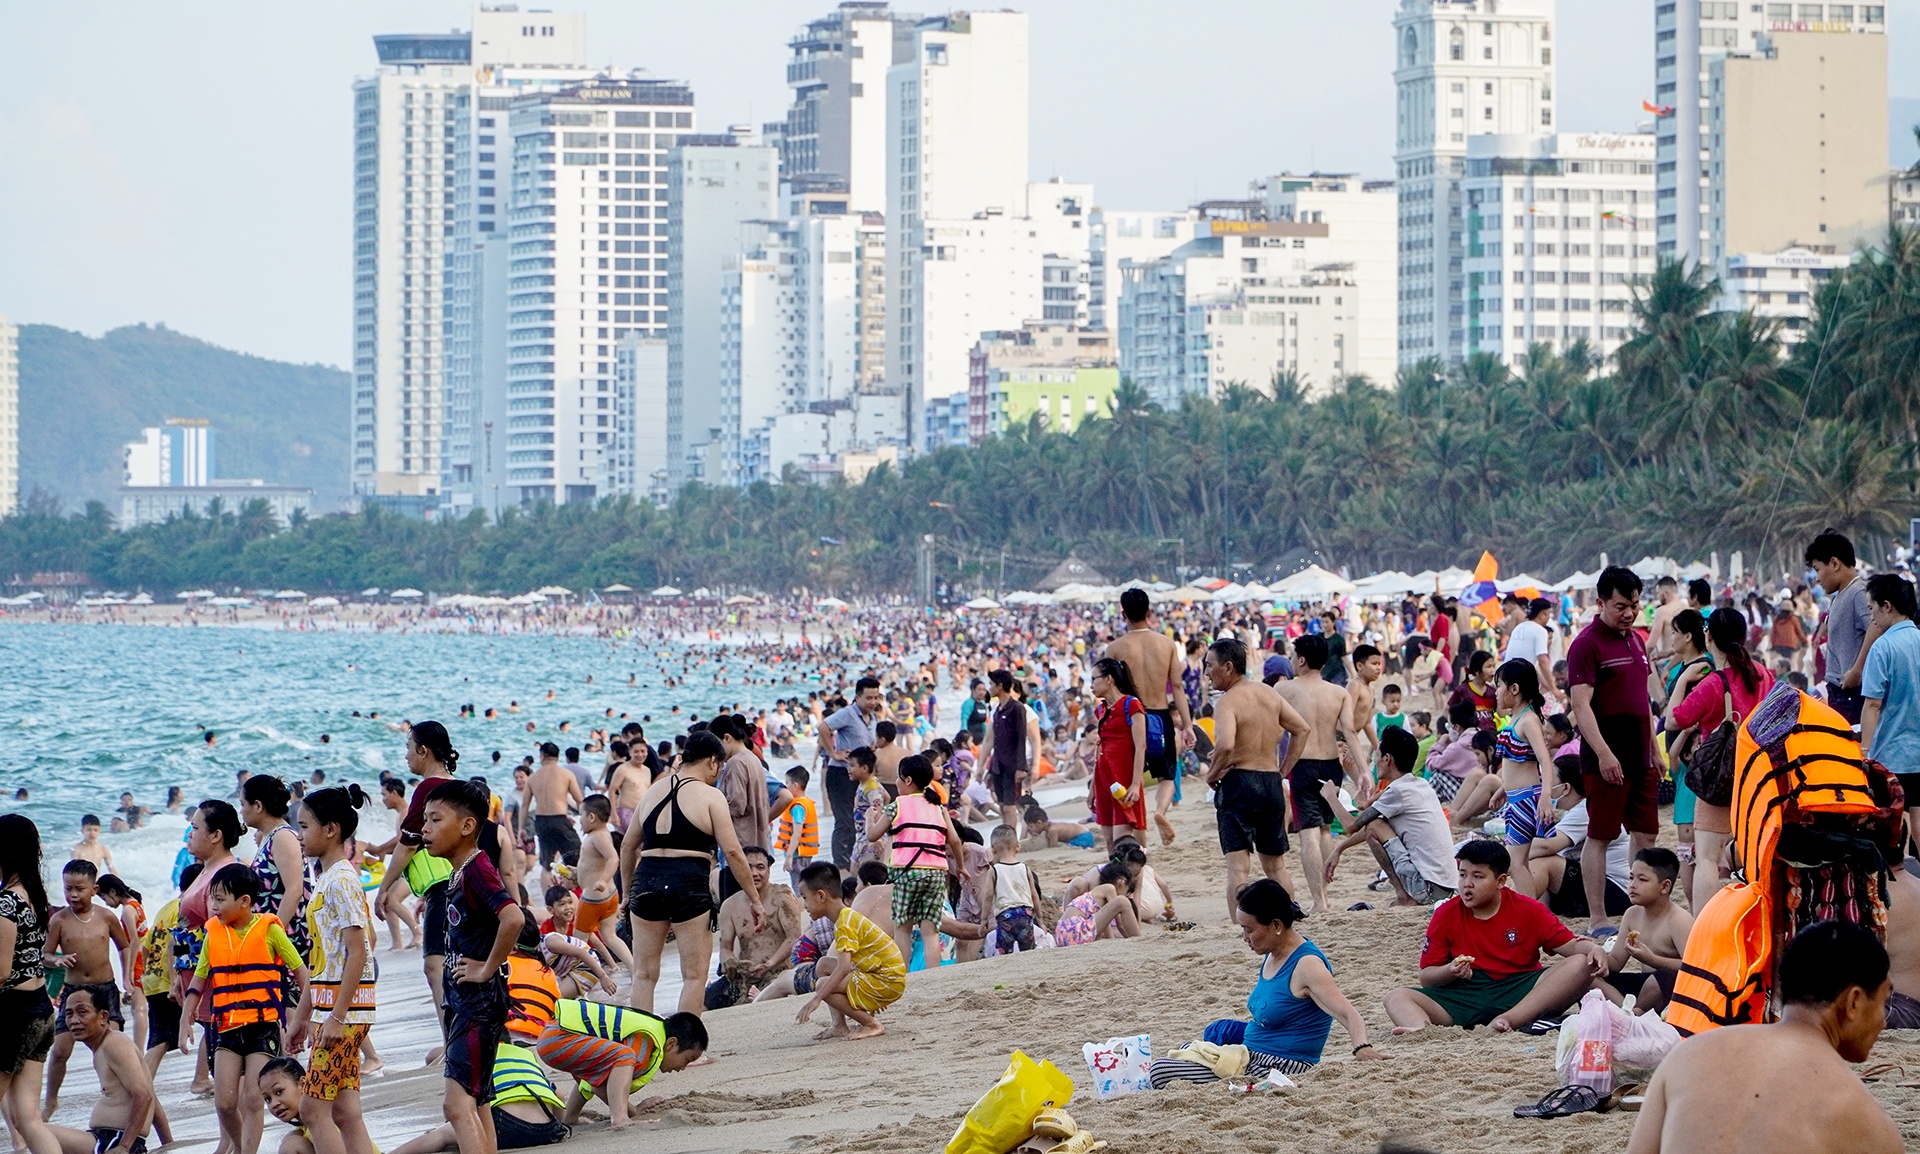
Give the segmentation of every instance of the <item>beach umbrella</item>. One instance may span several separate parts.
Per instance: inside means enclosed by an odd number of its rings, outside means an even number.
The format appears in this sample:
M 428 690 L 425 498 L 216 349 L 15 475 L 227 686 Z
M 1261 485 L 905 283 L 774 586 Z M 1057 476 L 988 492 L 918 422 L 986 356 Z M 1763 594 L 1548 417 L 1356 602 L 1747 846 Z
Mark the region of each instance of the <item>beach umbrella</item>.
M 546 597 L 564 597 L 571 596 L 571 590 L 557 585 L 547 585 L 535 591 Z
M 1210 601 L 1212 597 L 1211 592 L 1191 585 L 1176 588 L 1165 592 L 1163 600 L 1189 603 Z
M 283 589 L 272 594 L 272 598 L 278 600 L 305 600 L 307 595 L 302 591 L 290 589 Z
M 632 587 L 622 583 L 615 583 L 603 588 L 601 592 L 610 593 L 629 593 L 634 591 Z
M 208 605 L 219 607 L 243 607 L 251 604 L 250 599 L 243 597 L 213 597 L 208 600 Z
M 1318 565 L 1314 564 L 1271 585 L 1268 590 L 1276 598 L 1298 601 L 1307 601 L 1342 596 L 1353 592 L 1355 585 Z
M 186 600 L 192 600 L 210 598 L 214 596 L 214 591 L 205 589 L 199 589 L 180 593 L 176 595 L 177 599 Z
M 422 592 L 416 589 L 408 588 L 404 588 L 390 592 L 389 596 L 394 599 L 418 599 L 424 596 Z
M 734 606 L 758 604 L 758 600 L 753 597 L 742 594 L 736 594 L 725 599 L 723 604 L 727 606 Z
M 153 604 L 154 600 L 150 594 L 143 591 L 132 598 L 129 604 L 144 606 Z
M 817 602 L 815 607 L 825 609 L 843 609 L 848 607 L 848 603 L 836 597 L 830 596 Z
M 378 587 L 360 590 L 359 596 L 364 597 L 370 597 L 379 596 L 382 592 Z
M 650 596 L 659 597 L 676 597 L 682 595 L 682 591 L 669 585 L 663 585 L 651 591 Z
M 1432 576 L 1442 592 L 1457 591 L 1464 589 L 1465 585 L 1473 579 L 1474 575 L 1471 571 L 1456 567 L 1450 567 Z
M 337 607 L 340 603 L 338 599 L 330 596 L 323 596 L 309 601 L 309 607 L 314 608 L 328 608 Z
M 966 608 L 977 610 L 991 610 L 1001 608 L 1000 603 L 982 595 L 965 603 Z

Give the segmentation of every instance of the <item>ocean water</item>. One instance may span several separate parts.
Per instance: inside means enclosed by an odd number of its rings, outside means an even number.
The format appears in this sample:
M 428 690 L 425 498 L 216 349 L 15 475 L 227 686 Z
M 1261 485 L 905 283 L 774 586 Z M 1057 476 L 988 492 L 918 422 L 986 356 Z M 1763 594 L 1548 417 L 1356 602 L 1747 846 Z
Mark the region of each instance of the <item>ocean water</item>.
M 233 794 L 238 769 L 296 780 L 323 770 L 328 784 L 358 780 L 376 800 L 363 814 L 363 837 L 385 838 L 393 827 L 375 789 L 381 769 L 405 771 L 401 719 L 438 719 L 449 727 L 464 775 L 485 772 L 497 791 L 510 783 L 510 768 L 542 741 L 583 745 L 591 728 L 607 726 L 606 709 L 641 720 L 654 743 L 683 731 L 687 720 L 739 703 L 756 710 L 818 683 L 745 684 L 795 674 L 791 664 L 775 674 L 729 649 L 662 638 L 605 639 L 579 635 L 331 632 L 298 632 L 247 628 L 0 624 L 0 726 L 6 761 L 0 810 L 25 813 L 39 825 L 50 876 L 66 858 L 84 812 L 109 818 L 122 790 L 158 812 L 170 786 L 182 786 L 188 801 Z M 182 818 L 157 813 L 149 828 L 103 836 L 119 873 L 147 895 L 171 893 L 168 877 L 183 834 Z M 498 720 L 457 718 L 464 703 L 500 711 Z M 669 673 L 688 683 L 670 690 L 661 683 Z M 217 734 L 213 747 L 206 746 L 202 726 Z M 24 786 L 29 800 L 12 800 Z

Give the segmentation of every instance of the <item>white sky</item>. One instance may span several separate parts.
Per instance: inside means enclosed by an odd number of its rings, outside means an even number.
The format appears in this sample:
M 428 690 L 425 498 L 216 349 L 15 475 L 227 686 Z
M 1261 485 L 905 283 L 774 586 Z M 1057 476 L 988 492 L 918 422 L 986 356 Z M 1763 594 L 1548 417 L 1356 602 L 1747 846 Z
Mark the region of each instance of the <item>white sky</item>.
M 158 0 L 21 0 L 0 5 L 0 312 L 14 321 L 51 323 L 92 333 L 138 321 L 157 322 L 241 351 L 282 359 L 345 365 L 350 347 L 350 82 L 373 68 L 372 34 L 467 28 L 471 6 L 449 0 L 331 0 L 303 5 Z M 1176 208 L 1201 197 L 1242 195 L 1250 178 L 1284 170 L 1356 170 L 1372 178 L 1393 175 L 1392 0 L 1027 0 L 1031 21 L 1032 175 L 1093 182 L 1100 203 L 1123 208 Z M 784 114 L 786 40 L 803 21 L 827 11 L 835 0 L 578 0 L 536 6 L 587 10 L 592 61 L 693 82 L 702 126 L 774 120 Z M 1567 130 L 1632 130 L 1652 89 L 1652 0 L 1560 0 L 1558 33 L 1560 122 Z M 1920 37 L 1902 34 L 1920 23 L 1920 0 L 1890 0 L 1892 95 L 1920 98 Z

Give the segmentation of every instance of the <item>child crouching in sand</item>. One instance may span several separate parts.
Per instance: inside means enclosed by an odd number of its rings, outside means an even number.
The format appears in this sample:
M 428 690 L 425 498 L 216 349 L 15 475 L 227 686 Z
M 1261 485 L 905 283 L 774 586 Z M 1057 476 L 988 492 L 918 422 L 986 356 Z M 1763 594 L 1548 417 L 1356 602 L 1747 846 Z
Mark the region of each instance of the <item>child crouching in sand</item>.
M 907 967 L 893 938 L 870 920 L 848 907 L 843 900 L 839 870 L 830 863 L 817 861 L 802 871 L 800 882 L 809 919 L 831 918 L 834 926 L 833 950 L 816 964 L 818 979 L 814 994 L 798 1013 L 796 1021 L 807 1023 L 823 1002 L 832 1010 L 834 1024 L 815 1036 L 819 1039 L 843 1036 L 858 1039 L 881 1036 L 886 1031 L 874 1015 L 896 1002 L 904 992 Z M 859 1022 L 859 1029 L 849 1034 L 846 1018 Z

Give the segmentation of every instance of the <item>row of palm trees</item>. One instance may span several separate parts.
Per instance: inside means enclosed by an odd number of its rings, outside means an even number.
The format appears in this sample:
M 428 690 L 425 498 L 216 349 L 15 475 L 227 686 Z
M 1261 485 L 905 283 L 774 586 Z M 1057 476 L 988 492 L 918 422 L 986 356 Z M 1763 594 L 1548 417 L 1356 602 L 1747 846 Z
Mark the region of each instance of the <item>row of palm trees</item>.
M 79 568 L 116 587 L 168 588 L 220 582 L 333 589 L 410 584 L 442 590 L 660 583 L 906 591 L 923 538 L 933 537 L 939 578 L 974 585 L 1027 584 L 1072 550 L 1109 573 L 1171 575 L 1178 557 L 1205 568 L 1289 566 L 1304 556 L 1356 569 L 1442 567 L 1492 549 L 1508 565 L 1556 572 L 1650 551 L 1688 558 L 1740 550 L 1775 573 L 1791 569 L 1806 538 L 1831 525 L 1879 551 L 1906 534 L 1920 461 L 1920 232 L 1896 231 L 1818 289 L 1804 340 L 1783 355 L 1783 330 L 1761 316 L 1710 312 L 1720 287 L 1704 269 L 1663 262 L 1635 295 L 1636 335 L 1608 362 L 1580 341 L 1560 350 L 1536 345 L 1510 366 L 1489 355 L 1407 366 L 1391 385 L 1353 376 L 1320 389 L 1289 375 L 1160 410 L 1130 381 L 1119 387 L 1109 415 L 1062 434 L 1038 420 L 968 449 L 946 448 L 852 485 L 760 484 L 745 489 L 690 487 L 665 511 L 620 500 L 429 524 L 370 512 L 277 528 L 262 509 L 246 508 L 118 534 L 101 508 L 68 517 L 42 503 L 0 524 L 0 572 Z

